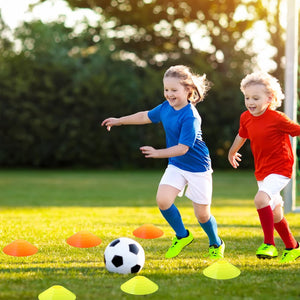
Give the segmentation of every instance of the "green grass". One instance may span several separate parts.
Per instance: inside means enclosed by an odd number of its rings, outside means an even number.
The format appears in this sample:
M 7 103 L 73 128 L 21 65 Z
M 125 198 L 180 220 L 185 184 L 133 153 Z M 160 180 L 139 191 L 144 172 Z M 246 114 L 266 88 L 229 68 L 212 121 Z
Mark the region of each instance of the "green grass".
M 160 214 L 155 202 L 155 194 L 162 172 L 157 171 L 131 172 L 95 171 L 55 171 L 1 170 L 0 175 L 0 248 L 17 239 L 25 239 L 38 247 L 39 253 L 28 257 L 12 257 L 0 252 L 0 299 L 11 300 L 37 299 L 39 294 L 53 285 L 61 285 L 75 293 L 78 299 L 86 300 L 101 299 L 132 299 L 140 297 L 151 299 L 300 299 L 300 260 L 292 264 L 284 265 L 279 264 L 278 259 L 270 261 L 258 260 L 255 256 L 256 249 L 262 241 L 262 233 L 252 199 L 256 191 L 256 184 L 252 172 L 236 171 L 215 171 L 212 211 L 218 222 L 220 235 L 226 243 L 226 259 L 241 270 L 241 276 L 230 280 L 216 280 L 205 277 L 201 271 L 213 263 L 205 257 L 208 245 L 207 238 L 196 221 L 190 201 L 185 198 L 179 198 L 176 202 L 182 214 L 184 222 L 195 236 L 195 241 L 185 249 L 179 257 L 171 260 L 164 259 L 164 254 L 169 246 L 173 233 Z M 134 276 L 113 274 L 106 271 L 103 259 L 104 250 L 110 241 L 121 236 L 133 237 L 142 245 L 146 254 L 146 262 L 140 274 L 159 284 L 159 289 L 156 293 L 146 296 L 132 296 L 121 291 L 119 286 Z M 66 243 L 66 238 L 81 230 L 87 230 L 99 236 L 103 240 L 99 246 L 87 249 L 73 248 Z M 133 230 L 145 223 L 155 224 L 165 232 L 162 238 L 151 240 L 136 239 L 132 234 Z M 300 240 L 300 215 L 291 213 L 286 216 L 296 237 Z M 279 237 L 275 235 L 280 255 L 284 247 Z

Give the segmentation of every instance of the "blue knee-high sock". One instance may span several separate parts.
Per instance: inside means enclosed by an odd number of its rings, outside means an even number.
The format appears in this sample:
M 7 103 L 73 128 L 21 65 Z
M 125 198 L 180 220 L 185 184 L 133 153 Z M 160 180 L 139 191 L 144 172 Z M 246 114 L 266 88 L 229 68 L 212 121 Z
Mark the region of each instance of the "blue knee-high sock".
M 172 205 L 172 206 L 166 210 L 160 210 L 162 214 L 165 219 L 173 229 L 175 232 L 177 237 L 180 238 L 186 237 L 188 234 L 187 230 L 186 230 L 184 225 L 179 211 L 177 207 L 173 204 Z
M 217 224 L 215 219 L 214 216 L 211 215 L 210 220 L 205 223 L 199 223 L 203 229 L 206 233 L 209 239 L 209 243 L 211 245 L 209 246 L 214 245 L 220 246 L 222 242 L 218 235 L 217 230 Z

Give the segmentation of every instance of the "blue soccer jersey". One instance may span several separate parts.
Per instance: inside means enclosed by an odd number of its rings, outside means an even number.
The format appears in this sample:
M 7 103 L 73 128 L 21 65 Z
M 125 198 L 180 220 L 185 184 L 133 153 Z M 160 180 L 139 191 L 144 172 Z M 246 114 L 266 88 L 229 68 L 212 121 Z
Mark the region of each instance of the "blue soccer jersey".
M 204 172 L 211 169 L 211 161 L 208 149 L 205 143 L 202 139 L 201 122 L 201 118 L 195 107 L 190 103 L 181 109 L 180 110 L 176 110 L 169 105 L 168 101 L 165 101 L 148 112 L 149 119 L 154 123 L 162 122 L 165 131 L 167 148 L 180 144 L 183 144 L 189 147 L 188 151 L 185 155 L 169 158 L 169 163 L 181 169 L 192 172 Z

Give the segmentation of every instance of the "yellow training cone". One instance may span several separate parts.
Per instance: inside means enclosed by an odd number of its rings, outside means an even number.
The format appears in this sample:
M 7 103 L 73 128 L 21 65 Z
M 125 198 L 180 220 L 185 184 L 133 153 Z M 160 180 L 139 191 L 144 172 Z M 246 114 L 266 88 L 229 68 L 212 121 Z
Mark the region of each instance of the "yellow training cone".
M 221 259 L 216 262 L 203 270 L 203 274 L 208 277 L 221 280 L 230 279 L 234 278 L 240 275 L 241 271 L 236 267 L 225 260 Z
M 143 276 L 135 276 L 123 284 L 121 286 L 121 290 L 129 294 L 138 295 L 145 295 L 153 293 L 157 291 L 159 286 L 147 278 Z
M 56 285 L 54 285 L 40 294 L 38 297 L 39 300 L 75 300 L 77 296 L 70 291 L 62 286 Z

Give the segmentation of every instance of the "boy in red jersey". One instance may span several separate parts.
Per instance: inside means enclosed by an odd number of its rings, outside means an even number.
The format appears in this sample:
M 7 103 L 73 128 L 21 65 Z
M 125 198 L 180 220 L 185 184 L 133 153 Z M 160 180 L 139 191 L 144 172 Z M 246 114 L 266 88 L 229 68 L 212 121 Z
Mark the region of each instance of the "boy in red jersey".
M 274 227 L 284 243 L 286 248 L 283 253 L 280 262 L 283 263 L 293 261 L 300 257 L 300 248 L 298 243 L 291 232 L 288 224 L 283 214 L 281 191 L 288 183 L 291 177 L 294 160 L 292 149 L 289 136 L 300 136 L 300 125 L 292 121 L 284 114 L 275 109 L 281 105 L 281 102 L 284 97 L 277 79 L 266 73 L 262 72 L 256 72 L 246 76 L 241 82 L 241 90 L 244 95 L 246 110 L 240 117 L 240 126 L 239 131 L 229 151 L 228 158 L 230 163 L 234 168 L 238 167 L 241 160 L 241 156 L 238 152 L 248 138 L 250 140 L 255 166 L 255 174 L 258 184 L 258 191 L 255 197 L 254 202 L 257 210 L 264 235 L 264 242 L 257 250 L 255 255 L 259 258 L 276 258 L 278 255 L 274 240 Z

